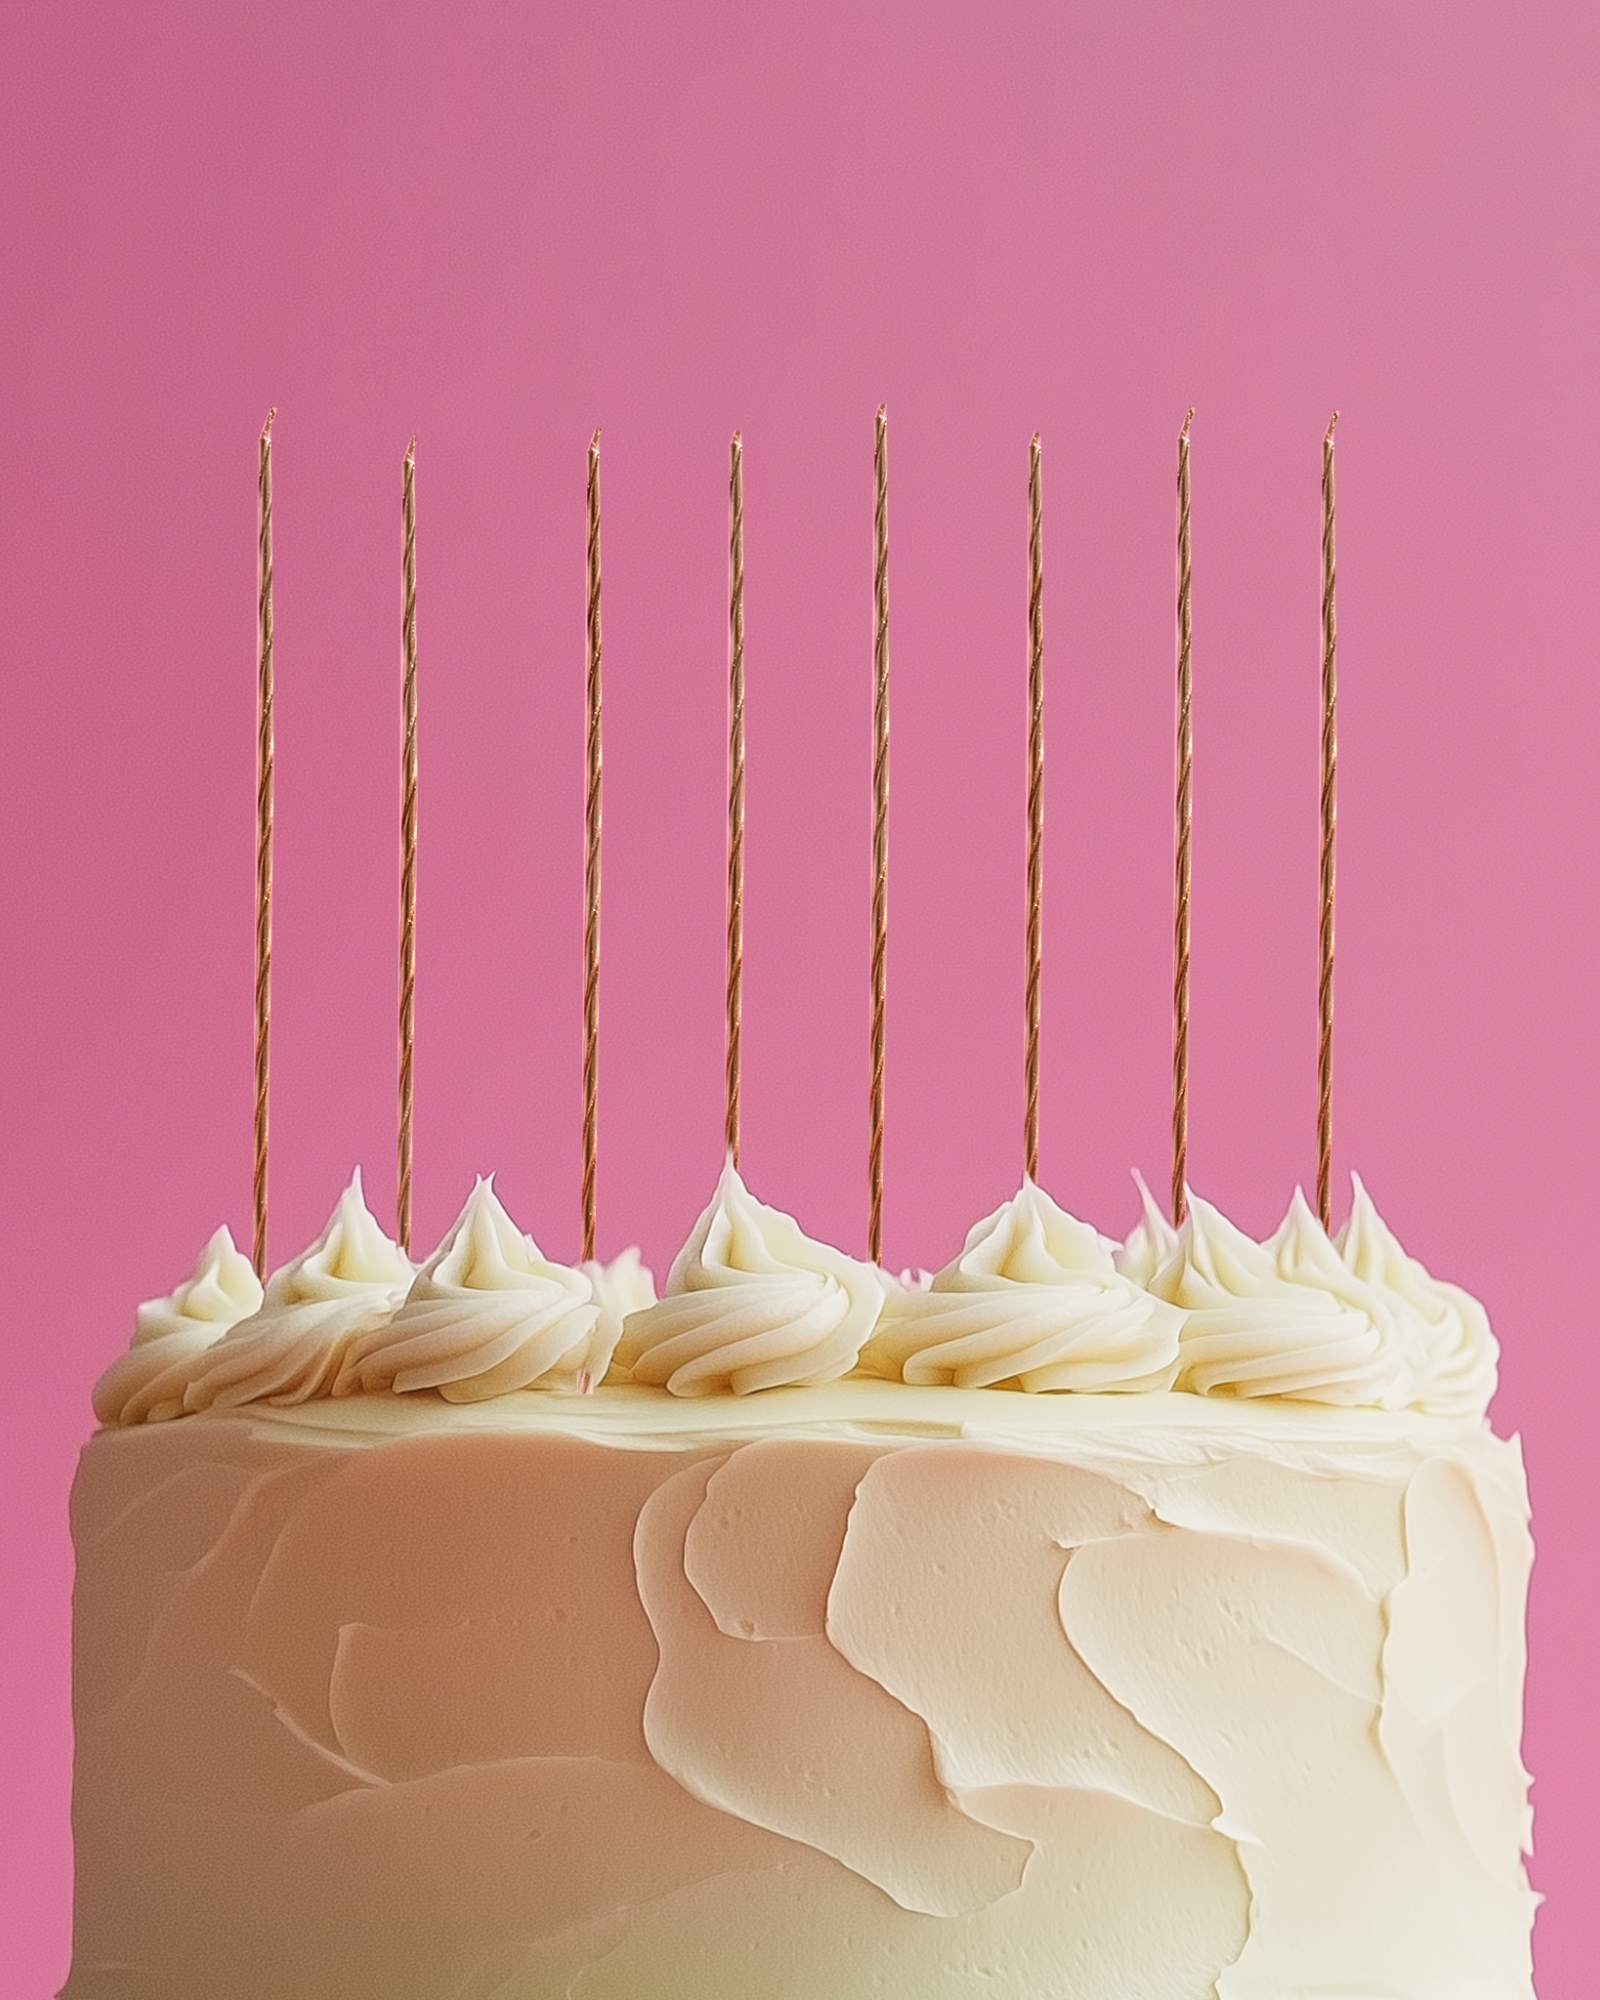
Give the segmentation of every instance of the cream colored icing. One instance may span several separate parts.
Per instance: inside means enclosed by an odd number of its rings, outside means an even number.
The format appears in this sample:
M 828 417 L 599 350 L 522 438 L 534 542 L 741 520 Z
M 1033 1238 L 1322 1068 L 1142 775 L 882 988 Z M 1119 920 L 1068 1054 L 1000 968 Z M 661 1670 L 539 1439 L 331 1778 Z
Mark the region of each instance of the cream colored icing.
M 199 1357 L 185 1394 L 185 1408 L 197 1411 L 261 1401 L 290 1405 L 329 1394 L 347 1349 L 361 1334 L 389 1320 L 402 1301 L 414 1275 L 410 1260 L 384 1233 L 365 1206 L 358 1168 L 323 1233 L 308 1251 L 270 1276 L 260 1310 L 233 1326 L 219 1343 Z
M 860 1361 L 863 1368 L 898 1380 L 976 1388 L 1015 1383 L 1025 1390 L 1138 1391 L 1169 1388 L 1177 1373 L 1180 1313 L 1120 1273 L 1113 1260 L 1114 1245 L 1065 1212 L 1028 1178 L 1016 1196 L 972 1228 L 960 1256 L 934 1276 L 930 1287 L 888 1287 L 882 1315 Z
M 1424 1414 L 1192 1396 L 1051 1397 L 857 1380 L 688 1402 L 627 1384 L 569 1400 L 520 1391 L 480 1405 L 378 1396 L 217 1412 L 187 1424 L 100 1432 L 85 1451 L 74 1496 L 78 1890 L 70 2000 L 88 2000 L 114 1971 L 122 1991 L 181 2000 L 259 1991 L 340 2000 L 639 2000 L 830 2000 L 870 1989 L 884 2000 L 1053 2000 L 1066 1989 L 1109 2000 L 1281 2000 L 1285 1993 L 1411 2000 L 1529 2000 L 1526 1777 L 1517 1758 L 1528 1515 L 1516 1443 Z
M 1415 1406 L 1443 1415 L 1472 1419 L 1483 1416 L 1497 1384 L 1498 1347 L 1482 1304 L 1459 1287 L 1433 1279 L 1420 1262 L 1406 1254 L 1378 1214 L 1360 1178 L 1352 1172 L 1353 1206 L 1336 1242 L 1343 1261 L 1406 1330 L 1417 1376 Z
M 1113 1260 L 1119 1273 L 1144 1289 L 1148 1289 L 1156 1271 L 1179 1251 L 1179 1236 L 1157 1204 L 1141 1174 L 1135 1168 L 1133 1175 L 1141 1200 L 1141 1217 L 1124 1243 L 1113 1252 Z
M 603 1379 L 622 1334 L 624 1321 L 632 1313 L 643 1310 L 657 1302 L 652 1271 L 644 1265 L 638 1247 L 627 1248 L 609 1263 L 589 1259 L 579 1267 L 590 1280 L 600 1317 L 595 1338 L 596 1361 L 590 1371 L 595 1381 Z
M 1459 1288 L 1433 1280 L 1386 1229 L 1358 1178 L 1351 1218 L 1333 1243 L 1297 1191 L 1280 1230 L 1258 1245 L 1192 1194 L 1182 1232 L 1172 1230 L 1137 1174 L 1144 1214 L 1120 1247 L 1064 1213 L 1033 1183 L 971 1231 L 961 1255 L 936 1276 L 894 1278 L 805 1237 L 792 1218 L 754 1201 L 730 1164 L 657 1301 L 637 1251 L 575 1271 L 546 1260 L 480 1181 L 452 1232 L 412 1285 L 396 1320 L 396 1290 L 413 1270 L 364 1208 L 357 1175 L 322 1239 L 273 1278 L 256 1312 L 243 1314 L 254 1279 L 224 1233 L 208 1247 L 201 1272 L 169 1300 L 143 1306 L 133 1347 L 96 1386 L 100 1420 L 126 1424 L 244 1400 L 300 1401 L 362 1389 L 436 1390 L 450 1400 L 482 1399 L 532 1386 L 585 1390 L 607 1373 L 688 1396 L 821 1384 L 853 1368 L 911 1383 L 1133 1393 L 1172 1385 L 1206 1395 L 1295 1398 L 1480 1419 L 1495 1386 L 1497 1348 L 1482 1307 Z
M 550 1262 L 512 1220 L 494 1193 L 492 1179 L 479 1177 L 453 1229 L 418 1272 L 398 1313 L 351 1339 L 331 1392 L 338 1397 L 355 1392 L 436 1390 L 450 1401 L 484 1400 L 510 1391 L 535 1387 L 577 1390 L 580 1376 L 602 1376 L 611 1354 L 589 1274 Z
M 1254 1242 L 1191 1191 L 1177 1248 L 1150 1278 L 1151 1290 L 1184 1309 L 1179 1386 L 1204 1394 L 1286 1397 L 1402 1410 L 1413 1402 L 1418 1355 L 1410 1330 L 1344 1262 L 1297 1190 L 1283 1225 L 1264 1245 Z
M 139 1305 L 130 1350 L 115 1359 L 94 1387 L 93 1408 L 100 1423 L 121 1425 L 168 1420 L 183 1413 L 185 1393 L 197 1358 L 224 1335 L 230 1326 L 259 1309 L 264 1293 L 248 1259 L 236 1249 L 228 1227 L 219 1227 L 201 1252 L 193 1274 L 170 1295 Z
M 717 1191 L 670 1270 L 662 1300 L 627 1317 L 616 1357 L 638 1383 L 663 1386 L 680 1397 L 826 1383 L 849 1371 L 878 1316 L 885 1289 L 877 1271 L 805 1236 L 794 1219 L 753 1199 L 730 1160 L 725 1166 Z

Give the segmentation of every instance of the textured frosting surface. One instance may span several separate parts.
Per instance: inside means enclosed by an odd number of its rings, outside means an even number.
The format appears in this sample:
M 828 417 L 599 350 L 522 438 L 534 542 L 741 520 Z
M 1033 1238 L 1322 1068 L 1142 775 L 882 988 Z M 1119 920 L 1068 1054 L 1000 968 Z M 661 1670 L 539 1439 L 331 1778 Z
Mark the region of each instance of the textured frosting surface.
M 1412 1402 L 1416 1380 L 1414 1348 L 1393 1314 L 1380 1310 L 1369 1289 L 1349 1271 L 1297 1189 L 1284 1222 L 1269 1241 L 1259 1245 L 1192 1192 L 1175 1251 L 1150 1279 L 1151 1289 L 1185 1310 L 1179 1384 L 1203 1394 L 1287 1397 L 1400 1410 Z
M 184 1398 L 189 1411 L 231 1407 L 256 1401 L 290 1405 L 329 1394 L 348 1347 L 358 1336 L 389 1320 L 402 1301 L 414 1277 L 411 1262 L 382 1230 L 365 1205 L 358 1168 L 321 1237 L 304 1255 L 270 1275 L 260 1310 L 240 1322 L 199 1359 Z
M 248 1259 L 236 1249 L 230 1231 L 224 1225 L 208 1240 L 191 1277 L 168 1296 L 139 1305 L 131 1347 L 104 1372 L 93 1392 L 94 1413 L 103 1424 L 128 1424 L 168 1420 L 183 1413 L 185 1394 L 198 1358 L 240 1320 L 259 1310 L 264 1294 Z
M 603 1376 L 616 1338 L 614 1313 L 603 1330 L 593 1281 L 586 1272 L 551 1263 L 509 1217 L 493 1190 L 492 1179 L 479 1178 L 451 1233 L 417 1274 L 399 1312 L 351 1340 L 332 1391 L 336 1395 L 378 1390 L 411 1391 L 435 1389 L 450 1401 L 480 1400 L 535 1386 L 577 1389 L 580 1375 Z
M 1355 1178 L 1352 1214 L 1336 1242 L 1329 1238 L 1297 1188 L 1283 1223 L 1265 1243 L 1257 1244 L 1191 1191 L 1182 1230 L 1173 1233 L 1145 1194 L 1146 1216 L 1118 1259 L 1123 1267 L 1184 1312 L 1177 1386 L 1207 1395 L 1268 1396 L 1397 1410 L 1411 1408 L 1467 1420 L 1481 1418 L 1494 1391 L 1498 1350 L 1482 1306 L 1459 1288 L 1439 1283 L 1405 1253 L 1379 1217 L 1361 1182 Z
M 1016 1196 L 970 1230 L 962 1254 L 923 1287 L 889 1287 L 879 1324 L 862 1357 L 863 1367 L 913 1384 L 947 1383 L 964 1389 L 1016 1384 L 1025 1390 L 1138 1391 L 1170 1388 L 1177 1373 L 1180 1312 L 1119 1272 L 1113 1258 L 1114 1246 L 1061 1209 L 1029 1179 Z
M 1495 1387 L 1498 1351 L 1483 1308 L 1461 1289 L 1434 1280 L 1383 1224 L 1358 1178 L 1349 1222 L 1331 1242 L 1297 1191 L 1282 1226 L 1258 1244 L 1192 1194 L 1181 1233 L 1167 1223 L 1141 1180 L 1142 1220 L 1120 1247 L 1065 1213 L 1032 1183 L 971 1231 L 961 1255 L 935 1277 L 899 1280 L 807 1238 L 791 1217 L 754 1201 L 730 1163 L 671 1273 L 661 1302 L 636 1250 L 574 1270 L 546 1260 L 481 1179 L 444 1244 L 417 1274 L 364 1208 L 357 1174 L 320 1242 L 273 1278 L 257 1310 L 228 1330 L 255 1294 L 248 1268 L 221 1231 L 189 1285 L 143 1309 L 132 1352 L 110 1368 L 95 1393 L 100 1420 L 121 1425 L 251 1401 L 302 1402 L 367 1390 L 477 1401 L 533 1387 L 585 1391 L 607 1375 L 693 1397 L 824 1384 L 853 1370 L 919 1385 L 1136 1393 L 1174 1387 L 1202 1395 L 1307 1400 L 1481 1420 Z
M 590 1259 L 579 1266 L 590 1281 L 599 1311 L 599 1321 L 594 1339 L 595 1362 L 591 1371 L 596 1381 L 603 1379 L 622 1334 L 624 1322 L 630 1314 L 643 1310 L 657 1302 L 652 1271 L 644 1265 L 637 1246 L 627 1248 L 608 1263 Z
M 1352 1174 L 1353 1198 L 1351 1213 L 1337 1240 L 1342 1260 L 1402 1329 L 1417 1374 L 1416 1406 L 1441 1415 L 1471 1418 L 1482 1416 L 1496 1388 L 1498 1349 L 1483 1306 L 1463 1289 L 1432 1278 L 1420 1262 L 1406 1253 L 1379 1216 L 1358 1175 Z
M 851 1369 L 878 1316 L 885 1290 L 878 1272 L 806 1237 L 792 1217 L 760 1204 L 749 1194 L 731 1161 L 725 1166 L 717 1191 L 673 1265 L 660 1303 L 627 1318 L 616 1356 L 637 1382 L 665 1387 L 678 1397 L 827 1383 Z
M 856 1380 L 751 1399 L 676 1400 L 626 1385 L 577 1400 L 522 1393 L 471 1405 L 377 1395 L 100 1433 L 85 1450 L 75 1493 L 78 1908 L 70 2000 L 114 1989 L 134 2000 L 548 2000 L 836 2000 L 868 1991 L 888 1999 L 1281 2000 L 1286 1993 L 1432 2000 L 1529 2000 L 1526 1777 L 1517 1755 L 1528 1542 L 1519 1452 L 1484 1431 L 1425 1417 L 1185 1396 L 1045 1397 Z

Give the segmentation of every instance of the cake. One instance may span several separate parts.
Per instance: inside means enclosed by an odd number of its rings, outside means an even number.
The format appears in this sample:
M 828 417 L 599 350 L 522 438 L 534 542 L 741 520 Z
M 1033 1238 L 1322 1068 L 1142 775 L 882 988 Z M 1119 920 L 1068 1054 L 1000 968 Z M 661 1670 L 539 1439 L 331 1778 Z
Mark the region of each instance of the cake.
M 350 1185 L 321 1240 L 261 1286 L 222 1230 L 172 1297 L 140 1309 L 133 1345 L 103 1376 L 74 1491 L 77 1906 L 70 2000 L 1057 2000 L 1525 2000 L 1530 1993 L 1527 1778 L 1518 1756 L 1530 1539 L 1519 1446 L 1486 1426 L 1497 1352 L 1482 1308 L 1404 1254 L 1358 1182 L 1348 1225 L 1331 1239 L 1301 1199 L 1263 1245 L 1193 1197 L 1178 1231 L 1151 1204 L 1126 1242 L 1110 1242 L 1026 1182 L 933 1278 L 897 1277 L 827 1247 L 751 1195 L 730 1164 L 657 1299 L 637 1256 L 571 1270 L 547 1261 L 481 1180 L 439 1250 L 415 1271 Z
M 404 460 L 398 1244 L 377 1223 L 354 1176 L 317 1243 L 265 1279 L 272 807 L 271 420 L 260 437 L 254 1264 L 219 1230 L 187 1283 L 138 1311 L 132 1345 L 102 1376 L 73 1496 L 76 1909 L 70 2000 L 1531 2000 L 1528 1779 L 1519 1755 L 1530 1536 L 1519 1445 L 1487 1427 L 1498 1352 L 1482 1307 L 1403 1252 L 1357 1179 L 1346 1225 L 1330 1236 L 1335 750 L 1333 424 L 1324 436 L 1317 1194 L 1259 1244 L 1185 1189 L 1191 782 L 1189 421 L 1179 436 L 1172 1224 L 1149 1198 L 1126 1241 L 1102 1237 L 1037 1186 L 1042 895 L 1043 673 L 1040 439 L 1029 447 L 1025 1179 L 936 1274 L 881 1269 L 889 669 L 886 410 L 874 422 L 873 899 L 868 1263 L 814 1240 L 738 1175 L 744 787 L 743 443 L 730 440 L 726 1169 L 657 1297 L 637 1254 L 571 1269 L 545 1257 L 480 1178 L 442 1244 L 418 1267 L 409 1258 L 417 765 L 414 447 Z M 599 432 L 588 447 L 583 1136 L 585 1258 L 594 1244 L 601 795 Z

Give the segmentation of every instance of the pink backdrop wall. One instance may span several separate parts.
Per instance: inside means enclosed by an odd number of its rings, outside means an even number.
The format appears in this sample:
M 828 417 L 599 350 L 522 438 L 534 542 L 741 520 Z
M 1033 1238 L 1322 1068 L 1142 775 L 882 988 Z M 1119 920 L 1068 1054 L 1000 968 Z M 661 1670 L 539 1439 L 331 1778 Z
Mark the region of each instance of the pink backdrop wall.
M 276 402 L 279 813 L 272 1250 L 302 1248 L 358 1160 L 381 1215 L 392 1215 L 400 457 L 417 430 L 422 700 L 416 1238 L 431 1243 L 482 1168 L 552 1254 L 577 1250 L 583 451 L 604 423 L 607 752 L 600 1209 L 603 1250 L 637 1239 L 663 1270 L 719 1165 L 726 437 L 747 437 L 749 796 L 745 1167 L 754 1187 L 821 1235 L 864 1247 L 871 414 L 890 404 L 894 696 L 887 1259 L 935 1265 L 1020 1174 L 1025 444 L 1045 434 L 1049 749 L 1043 1180 L 1106 1229 L 1132 1222 L 1130 1163 L 1165 1172 L 1169 1041 L 1173 438 L 1189 402 L 1195 416 L 1196 833 L 1192 1179 L 1257 1234 L 1313 1170 L 1318 441 L 1340 405 L 1341 812 L 1335 1210 L 1355 1164 L 1410 1248 L 1487 1299 L 1506 1353 L 1495 1420 L 1526 1437 L 1538 1531 L 1526 1756 L 1536 1775 L 1539 1975 L 1546 2000 L 1589 1990 L 1600 1953 L 1592 1233 L 1596 1202 L 1596 310 L 1600 16 L 1576 5 L 794 5 L 189 4 L 11 9 L 0 121 L 5 193 L 0 300 L 0 961 L 5 1399 L 0 1991 L 37 1997 L 65 1972 L 70 1901 L 67 1492 L 94 1377 L 220 1219 L 249 1231 L 255 433 Z

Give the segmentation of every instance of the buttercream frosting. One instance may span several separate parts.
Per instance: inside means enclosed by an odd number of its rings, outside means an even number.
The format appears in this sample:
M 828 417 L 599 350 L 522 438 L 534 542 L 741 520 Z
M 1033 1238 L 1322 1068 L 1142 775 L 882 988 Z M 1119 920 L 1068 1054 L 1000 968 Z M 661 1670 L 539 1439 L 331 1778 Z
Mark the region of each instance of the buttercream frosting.
M 1350 1215 L 1336 1241 L 1342 1260 L 1405 1329 L 1417 1372 L 1416 1406 L 1435 1414 L 1471 1419 L 1482 1416 L 1496 1388 L 1498 1349 L 1484 1306 L 1460 1287 L 1433 1279 L 1421 1263 L 1406 1253 L 1381 1218 L 1359 1177 L 1352 1172 L 1353 1202 Z
M 630 1246 L 609 1262 L 588 1259 L 579 1267 L 590 1280 L 599 1314 L 593 1349 L 596 1359 L 589 1371 L 596 1382 L 602 1380 L 620 1339 L 625 1319 L 631 1314 L 643 1310 L 657 1302 L 652 1271 L 643 1264 L 638 1246 Z
M 1124 1243 L 1113 1252 L 1113 1260 L 1119 1273 L 1147 1290 L 1156 1271 L 1178 1252 L 1179 1236 L 1157 1204 L 1141 1174 L 1135 1168 L 1132 1175 L 1141 1198 L 1141 1216 Z
M 387 1395 L 220 1412 L 202 1422 L 101 1432 L 85 1450 L 74 1495 L 77 1902 L 71 1996 L 88 2000 L 109 1974 L 172 2000 L 261 1991 L 387 2000 L 398 1994 L 787 1996 L 831 2000 L 870 1979 L 884 2000 L 1045 2000 L 1070 1986 L 1099 2000 L 1279 2000 L 1290 1992 L 1437 2000 L 1530 2000 L 1527 1778 L 1517 1754 L 1528 1516 L 1517 1443 L 1425 1413 L 1183 1394 L 1043 1397 L 856 1378 L 699 1402 L 615 1382 L 577 1399 L 522 1392 L 471 1405 Z
M 665 1387 L 677 1396 L 695 1396 L 830 1382 L 851 1369 L 877 1318 L 885 1295 L 881 1276 L 873 1269 L 805 1236 L 794 1219 L 753 1199 L 730 1160 L 725 1167 L 716 1192 L 670 1270 L 664 1295 L 657 1304 L 628 1315 L 616 1356 L 637 1382 Z
M 362 1334 L 387 1321 L 401 1304 L 415 1274 L 409 1259 L 386 1235 L 366 1207 L 357 1168 L 323 1233 L 308 1251 L 270 1276 L 260 1310 L 234 1327 L 201 1357 L 185 1394 L 185 1407 L 193 1411 L 260 1401 L 290 1405 L 328 1394 L 349 1346 Z
M 581 1375 L 600 1376 L 609 1360 L 593 1281 L 587 1273 L 551 1262 L 511 1219 L 493 1190 L 492 1177 L 478 1179 L 452 1230 L 416 1276 L 398 1313 L 351 1340 L 332 1392 L 436 1390 L 449 1401 L 475 1401 L 530 1387 L 576 1389 Z
M 93 1394 L 94 1413 L 103 1424 L 122 1425 L 166 1420 L 184 1413 L 184 1395 L 198 1357 L 219 1340 L 233 1324 L 257 1311 L 264 1293 L 248 1259 L 235 1247 L 229 1228 L 221 1226 L 203 1248 L 192 1275 L 169 1295 L 139 1305 L 130 1350 L 117 1357 L 97 1382 Z
M 1011 1384 L 1029 1391 L 1143 1391 L 1169 1388 L 1177 1372 L 1181 1312 L 1118 1271 L 1111 1243 L 1064 1211 L 1027 1177 L 1016 1196 L 971 1228 L 960 1256 L 935 1275 L 929 1288 L 889 1287 L 880 1321 L 861 1359 L 864 1369 L 919 1384 L 945 1383 L 966 1389 Z
M 1399 1410 L 1412 1404 L 1415 1383 L 1414 1342 L 1368 1287 L 1349 1270 L 1297 1189 L 1284 1222 L 1267 1243 L 1257 1244 L 1191 1191 L 1177 1249 L 1151 1277 L 1151 1290 L 1184 1309 L 1179 1386 L 1204 1394 L 1288 1397 Z

